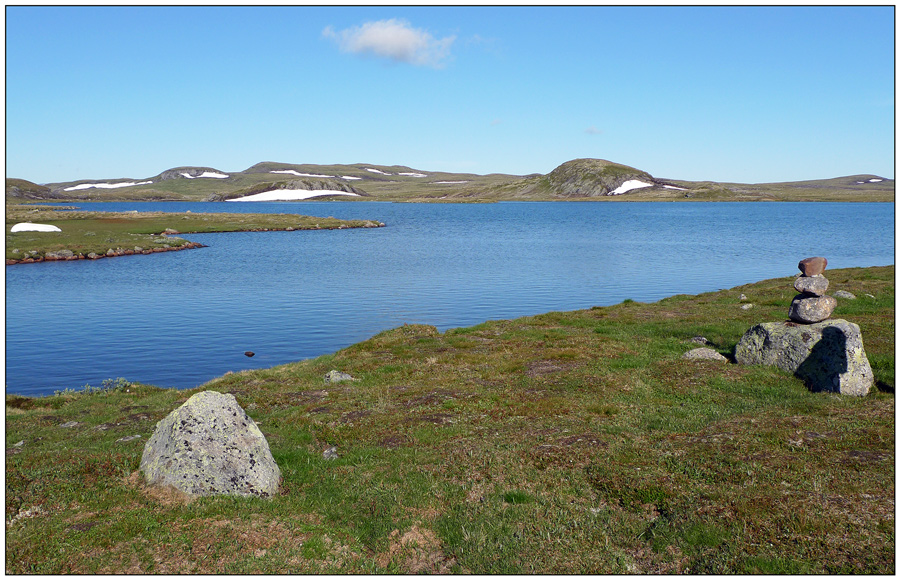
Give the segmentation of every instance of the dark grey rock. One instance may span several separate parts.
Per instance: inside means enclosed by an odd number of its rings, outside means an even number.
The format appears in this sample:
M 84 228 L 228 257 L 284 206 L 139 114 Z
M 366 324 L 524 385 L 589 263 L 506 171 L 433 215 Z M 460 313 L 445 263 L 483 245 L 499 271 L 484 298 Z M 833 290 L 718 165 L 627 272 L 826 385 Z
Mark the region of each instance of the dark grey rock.
M 801 275 L 795 279 L 793 286 L 799 292 L 817 296 L 824 296 L 830 283 L 823 275 L 809 276 L 803 276 Z
M 782 322 L 761 323 L 751 328 L 743 335 L 735 350 L 735 358 L 739 364 L 774 366 L 793 373 L 804 381 L 812 391 L 837 393 L 858 396 L 866 395 L 874 383 L 874 376 L 864 350 L 860 329 L 857 325 L 841 319 L 836 319 L 807 325 L 798 325 Z
M 795 296 L 790 305 L 788 314 L 790 319 L 795 322 L 806 324 L 816 323 L 828 319 L 837 305 L 837 300 L 830 296 L 814 296 L 807 294 L 800 294 Z
M 157 424 L 155 431 L 145 446 L 139 468 L 148 483 L 156 485 L 170 485 L 189 495 L 211 495 L 272 496 L 278 492 L 282 474 L 271 454 L 266 439 L 255 423 L 238 404 L 234 396 L 206 390 L 193 396 Z

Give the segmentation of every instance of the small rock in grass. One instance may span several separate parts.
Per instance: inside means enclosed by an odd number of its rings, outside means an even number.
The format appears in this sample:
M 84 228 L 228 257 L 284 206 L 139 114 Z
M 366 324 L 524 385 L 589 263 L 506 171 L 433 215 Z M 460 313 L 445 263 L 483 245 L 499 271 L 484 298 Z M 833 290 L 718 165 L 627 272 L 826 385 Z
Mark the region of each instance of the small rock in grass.
M 741 293 L 739 299 L 742 301 L 748 300 L 748 298 L 745 294 Z
M 697 344 L 702 344 L 704 345 L 711 344 L 709 340 L 702 336 L 696 336 L 692 338 L 691 337 L 690 342 Z
M 142 438 L 140 437 L 142 436 L 138 434 L 136 435 L 135 435 L 123 437 L 117 440 L 117 442 L 127 442 Z
M 336 370 L 330 370 L 324 377 L 324 382 L 329 383 L 339 382 L 344 381 L 352 381 L 359 380 L 346 373 L 341 372 Z
M 744 310 L 748 310 L 754 307 L 752 303 L 747 303 L 749 304 L 745 304 L 741 305 L 741 309 Z
M 337 459 L 338 455 L 336 451 L 336 447 L 332 446 L 327 449 L 323 452 L 323 459 L 330 460 Z
M 80 423 L 76 421 L 70 421 L 60 425 L 60 427 L 65 428 L 71 428 L 79 425 Z
M 727 361 L 728 359 L 711 348 L 697 348 L 685 353 L 681 358 L 688 360 L 702 360 L 723 361 Z
M 848 291 L 844 290 L 839 290 L 833 293 L 834 298 L 839 298 L 851 300 L 855 300 L 856 296 Z

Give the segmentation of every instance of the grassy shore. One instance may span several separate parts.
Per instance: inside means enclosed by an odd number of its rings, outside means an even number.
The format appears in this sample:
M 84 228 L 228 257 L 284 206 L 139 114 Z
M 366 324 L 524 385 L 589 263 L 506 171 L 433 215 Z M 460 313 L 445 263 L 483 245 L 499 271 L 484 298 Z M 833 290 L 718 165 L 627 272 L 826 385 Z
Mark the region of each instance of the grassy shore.
M 62 253 L 72 259 L 86 258 L 93 254 L 98 257 L 177 249 L 193 245 L 176 234 L 220 232 L 357 228 L 383 226 L 379 222 L 364 220 L 344 220 L 288 214 L 278 214 L 135 212 L 105 212 L 71 211 L 45 206 L 6 205 L 6 258 L 8 262 L 26 260 L 41 261 L 49 255 Z M 18 222 L 40 223 L 57 226 L 62 232 L 10 232 L 11 227 Z
M 504 573 L 895 573 L 894 266 L 829 271 L 830 290 L 846 289 L 859 298 L 840 301 L 834 315 L 859 324 L 878 387 L 863 398 L 809 392 L 793 375 L 771 368 L 682 360 L 698 334 L 727 356 L 750 325 L 784 319 L 793 293 L 791 277 L 769 280 L 711 293 L 499 321 L 439 333 L 434 327 L 408 324 L 329 355 L 267 369 L 228 374 L 187 392 L 113 380 L 84 392 L 33 398 L 6 395 L 6 572 L 11 573 L 400 573 L 417 572 Z M 190 499 L 175 492 L 145 487 L 136 471 L 143 448 L 158 421 L 194 393 L 204 390 L 233 393 L 265 434 L 284 477 L 282 494 L 272 499 L 221 497 Z M 358 381 L 324 385 L 322 376 L 332 368 L 352 374 Z M 323 459 L 323 450 L 335 445 L 338 459 Z M 755 306 L 742 310 L 741 293 Z

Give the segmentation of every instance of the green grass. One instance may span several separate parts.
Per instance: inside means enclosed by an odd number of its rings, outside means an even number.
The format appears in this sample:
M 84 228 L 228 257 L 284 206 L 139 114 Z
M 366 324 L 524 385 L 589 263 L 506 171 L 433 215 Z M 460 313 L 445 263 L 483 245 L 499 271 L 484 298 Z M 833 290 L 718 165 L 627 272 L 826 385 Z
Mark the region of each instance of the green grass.
M 27 258 L 40 260 L 49 252 L 64 250 L 86 257 L 92 253 L 104 256 L 110 250 L 121 252 L 162 248 L 178 248 L 189 244 L 188 240 L 174 236 L 178 234 L 245 231 L 329 229 L 375 227 L 380 223 L 363 220 L 344 220 L 288 214 L 259 214 L 136 212 L 101 212 L 67 211 L 48 207 L 8 206 L 6 210 L 6 259 L 20 261 Z M 10 232 L 11 227 L 20 221 L 56 225 L 62 232 Z
M 745 330 L 761 321 L 784 319 L 793 293 L 789 277 L 711 293 L 491 322 L 441 333 L 429 326 L 405 325 L 329 355 L 267 369 L 228 374 L 190 391 L 175 391 L 113 379 L 100 387 L 39 398 L 7 395 L 6 466 L 7 573 L 479 573 L 893 574 L 895 568 L 894 267 L 828 271 L 832 290 L 846 288 L 860 298 L 840 301 L 835 315 L 859 323 L 879 388 L 862 398 L 809 392 L 797 378 L 773 368 L 681 360 L 696 334 L 704 335 L 721 354 L 729 355 Z M 136 473 L 143 448 L 157 421 L 197 391 L 232 392 L 265 434 L 284 477 L 282 494 L 270 500 L 222 497 L 193 499 L 144 486 Z M 359 381 L 326 385 L 321 377 L 332 368 L 350 373 Z M 750 312 L 739 309 L 741 292 L 757 305 Z M 324 460 L 322 451 L 336 445 L 339 458 Z

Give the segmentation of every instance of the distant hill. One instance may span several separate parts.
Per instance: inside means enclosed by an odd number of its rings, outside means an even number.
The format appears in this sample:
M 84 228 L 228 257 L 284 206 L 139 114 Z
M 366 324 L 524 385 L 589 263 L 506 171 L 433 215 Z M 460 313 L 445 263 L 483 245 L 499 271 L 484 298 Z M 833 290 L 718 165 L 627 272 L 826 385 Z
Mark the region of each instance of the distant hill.
M 794 182 L 750 184 L 691 181 L 655 177 L 647 171 L 603 159 L 575 159 L 562 164 L 546 175 L 471 174 L 427 171 L 398 165 L 388 166 L 362 163 L 326 165 L 260 162 L 242 171 L 228 172 L 211 167 L 180 166 L 143 179 L 117 178 L 102 180 L 82 180 L 40 185 L 21 179 L 7 179 L 7 199 L 36 200 L 204 201 L 229 199 L 276 189 L 301 189 L 356 193 L 360 197 L 340 198 L 397 201 L 489 202 L 507 200 L 542 200 L 728 201 L 894 201 L 894 180 L 868 174 Z M 325 195 L 317 199 L 330 199 Z

